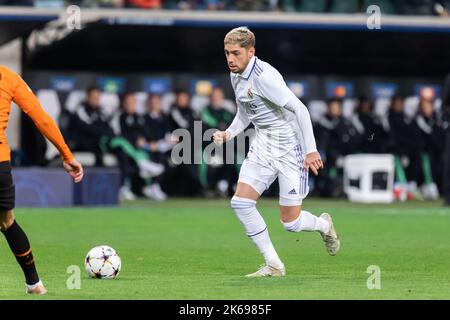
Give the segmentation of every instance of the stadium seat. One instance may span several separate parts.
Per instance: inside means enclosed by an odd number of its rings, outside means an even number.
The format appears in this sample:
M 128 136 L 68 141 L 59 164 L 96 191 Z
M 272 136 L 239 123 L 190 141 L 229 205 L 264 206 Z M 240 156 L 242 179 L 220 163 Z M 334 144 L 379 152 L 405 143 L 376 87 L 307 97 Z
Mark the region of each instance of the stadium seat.
M 76 159 L 84 166 L 88 167 L 89 166 L 94 166 L 95 164 L 95 157 L 94 153 L 90 152 L 74 152 L 73 154 Z
M 331 13 L 355 13 L 359 11 L 359 9 L 358 0 L 349 0 L 341 1 L 343 0 L 339 1 L 332 1 L 332 4 L 329 11 Z
M 192 96 L 191 101 L 191 107 L 194 112 L 198 115 L 201 113 L 202 109 L 208 105 L 209 101 L 209 97 L 208 96 L 198 95 L 196 94 Z
M 314 12 L 316 13 L 325 12 L 326 8 L 327 1 L 325 0 L 317 0 L 313 1 L 305 0 L 298 1 L 298 4 L 296 5 L 294 0 L 285 0 L 284 2 L 283 0 L 283 5 L 286 11 L 293 11 L 295 10 L 301 12 Z
M 441 111 L 442 103 L 442 99 L 440 98 L 436 98 L 434 104 L 436 112 L 440 112 Z
M 120 106 L 120 99 L 116 93 L 112 93 L 102 92 L 100 99 L 100 103 L 103 108 L 104 112 L 108 115 L 110 115 L 116 111 Z M 70 93 L 67 99 L 65 106 L 67 110 L 73 113 L 79 105 L 83 102 L 86 97 L 85 91 L 79 90 L 75 90 Z
M 390 98 L 379 98 L 375 100 L 374 105 L 374 113 L 379 117 L 386 117 L 389 111 L 391 100 Z
M 67 110 L 72 113 L 74 112 L 79 105 L 85 99 L 86 95 L 84 91 L 80 90 L 76 90 L 69 93 L 65 106 L 66 110 Z
M 120 105 L 120 99 L 116 93 L 105 93 L 105 92 L 101 94 L 100 101 L 101 106 L 103 107 L 106 114 L 110 115 L 118 109 Z M 85 92 L 80 90 L 75 90 L 70 93 L 67 99 L 65 107 L 69 112 L 74 112 L 77 107 L 83 102 L 86 96 Z
M 165 114 L 169 114 L 171 106 L 174 103 L 175 99 L 175 94 L 173 93 L 165 93 L 161 98 L 162 109 Z
M 76 151 L 78 152 L 74 152 L 74 156 L 83 166 L 90 167 L 95 166 L 95 157 L 94 153 L 90 152 L 84 152 Z M 118 164 L 116 156 L 112 154 L 107 153 L 103 155 L 103 162 L 106 167 L 116 167 Z
M 343 100 L 342 109 L 343 116 L 347 119 L 350 119 L 354 114 L 357 106 L 358 100 L 353 98 L 347 98 Z
M 318 122 L 323 115 L 327 112 L 327 106 L 325 101 L 321 100 L 311 100 L 308 104 L 308 109 L 310 113 L 311 118 L 313 122 Z
M 383 14 L 397 14 L 397 11 L 394 6 L 391 0 L 364 0 L 364 4 L 363 5 L 365 11 L 369 6 L 374 5 L 375 5 L 379 6 L 382 13 Z
M 109 124 L 113 131 L 116 135 L 121 135 L 120 117 L 121 114 L 117 112 L 110 118 Z
M 100 97 L 100 105 L 102 106 L 103 110 L 106 115 L 112 115 L 120 106 L 120 100 L 117 94 L 115 93 L 103 92 Z
M 419 101 L 419 97 L 417 96 L 410 96 L 405 99 L 405 115 L 406 113 L 407 117 L 412 118 L 414 117 L 418 110 Z
M 42 89 L 37 92 L 37 97 L 45 111 L 48 113 L 55 122 L 58 122 L 58 119 L 61 112 L 61 107 L 59 99 L 56 91 L 48 89 Z M 54 158 L 59 155 L 59 153 L 52 143 L 46 140 L 47 146 L 45 157 L 49 160 Z
M 49 89 L 42 89 L 37 92 L 37 97 L 45 111 L 55 120 L 56 120 L 60 113 L 61 109 L 61 107 L 59 99 L 57 94 L 56 91 Z
M 137 113 L 140 114 L 145 114 L 147 111 L 147 106 L 148 94 L 145 92 L 136 92 L 135 97 L 136 95 Z
M 37 8 L 54 9 L 63 9 L 65 4 L 65 1 L 63 0 L 35 0 L 34 6 Z
M 118 165 L 117 157 L 113 154 L 107 153 L 103 155 L 103 162 L 106 168 L 107 167 L 117 167 Z
M 224 102 L 224 108 L 230 112 L 234 114 L 237 112 L 235 103 L 231 100 L 229 99 L 225 99 Z
M 394 201 L 394 156 L 390 154 L 353 154 L 345 157 L 344 162 L 344 190 L 350 201 L 355 202 L 372 203 L 374 202 L 389 203 Z

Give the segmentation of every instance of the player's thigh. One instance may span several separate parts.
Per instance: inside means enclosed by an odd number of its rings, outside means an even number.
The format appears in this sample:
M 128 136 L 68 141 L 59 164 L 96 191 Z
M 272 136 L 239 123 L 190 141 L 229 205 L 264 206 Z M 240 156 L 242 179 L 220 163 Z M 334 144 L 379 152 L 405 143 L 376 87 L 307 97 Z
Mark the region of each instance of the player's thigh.
M 287 207 L 298 207 L 302 205 L 302 201 L 307 195 L 309 191 L 308 180 L 308 171 L 303 168 L 304 167 L 295 162 L 285 162 L 280 165 L 280 169 L 278 174 L 279 190 L 279 202 L 280 206 Z M 283 211 L 294 211 L 297 209 L 287 209 Z
M 235 192 L 235 196 L 242 198 L 250 199 L 256 201 L 259 199 L 260 195 L 261 194 L 257 192 L 254 187 L 246 183 L 242 182 L 238 182 L 237 187 Z
M 267 165 L 263 165 L 257 162 L 252 160 L 246 159 L 242 164 L 239 176 L 237 189 L 235 195 L 239 197 L 248 198 L 253 200 L 257 200 L 264 191 L 272 184 L 276 177 L 276 173 L 275 169 Z
M 1 211 L 0 214 L 0 230 L 4 231 L 8 229 L 14 222 L 15 217 L 14 216 L 13 210 L 10 210 L 6 211 Z
M 280 217 L 281 221 L 285 222 L 285 223 L 294 221 L 295 220 L 300 216 L 301 211 L 301 207 L 300 205 L 288 206 L 284 206 L 280 205 Z
M 15 189 L 11 172 L 11 166 L 9 160 L 4 162 L 0 162 L 0 226 L 2 230 L 6 230 L 10 226 L 14 220 L 13 209 L 15 205 Z

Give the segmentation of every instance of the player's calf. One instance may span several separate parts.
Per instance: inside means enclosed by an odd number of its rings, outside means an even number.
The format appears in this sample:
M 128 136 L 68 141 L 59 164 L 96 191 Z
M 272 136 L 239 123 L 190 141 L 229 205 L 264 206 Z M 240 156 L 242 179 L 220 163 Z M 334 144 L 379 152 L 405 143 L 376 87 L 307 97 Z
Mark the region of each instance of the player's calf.
M 256 208 L 256 201 L 235 196 L 231 200 L 231 207 L 232 207 L 245 230 L 247 235 L 257 247 L 263 256 L 267 265 L 277 268 L 281 268 L 283 265 L 271 242 L 266 223 Z
M 319 217 L 329 222 L 330 226 L 328 232 L 320 232 L 321 235 L 325 245 L 327 252 L 332 256 L 336 255 L 340 248 L 340 238 L 336 231 L 331 215 L 330 216 L 328 213 L 324 213 Z
M 317 231 L 325 233 L 329 231 L 330 227 L 330 223 L 326 220 L 320 217 L 318 217 L 307 211 L 302 210 L 298 216 L 292 220 L 285 221 L 281 220 L 281 222 L 286 230 L 290 232 L 313 231 Z M 283 214 L 282 217 L 283 220 Z
M 26 293 L 30 294 L 39 295 L 43 295 L 47 293 L 47 290 L 41 281 L 39 281 L 39 282 L 33 285 L 26 285 Z
M 34 286 L 40 282 L 38 274 L 35 266 L 34 259 L 28 238 L 25 233 L 19 225 L 14 219 L 14 216 L 11 211 L 7 214 L 2 212 L 1 218 L 2 224 L 1 222 L 2 231 L 7 241 L 12 252 L 15 256 L 24 273 L 27 286 L 27 292 L 29 286 Z M 35 289 L 40 292 L 45 291 L 40 289 Z M 13 220 L 11 221 L 11 216 Z
M 2 212 L 0 214 L 0 230 L 7 230 L 14 222 L 15 218 L 12 210 L 8 211 Z

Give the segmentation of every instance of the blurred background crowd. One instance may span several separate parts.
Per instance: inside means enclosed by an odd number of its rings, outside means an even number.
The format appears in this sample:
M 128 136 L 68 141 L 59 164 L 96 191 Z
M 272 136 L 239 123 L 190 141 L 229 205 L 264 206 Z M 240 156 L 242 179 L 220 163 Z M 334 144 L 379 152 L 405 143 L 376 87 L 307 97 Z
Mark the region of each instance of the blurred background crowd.
M 450 69 L 450 26 L 443 17 L 449 16 L 450 1 L 422 0 L 264 0 L 82 0 L 74 1 L 52 0 L 0 0 L 0 7 L 14 5 L 62 9 L 71 4 L 93 8 L 98 17 L 91 19 L 78 30 L 63 32 L 66 24 L 44 24 L 58 17 L 37 15 L 35 21 L 27 15 L 18 27 L 14 20 L 0 19 L 5 32 L 0 38 L 3 44 L 18 36 L 20 44 L 9 56 L 12 64 L 20 65 L 24 79 L 29 83 L 46 109 L 59 124 L 69 145 L 87 167 L 117 167 L 121 174 L 119 195 L 121 199 L 131 200 L 141 197 L 162 201 L 173 195 L 213 197 L 226 197 L 233 193 L 244 152 L 235 154 L 235 164 L 224 164 L 225 154 L 215 154 L 207 161 L 200 155 L 210 141 L 194 144 L 192 157 L 200 157 L 199 164 L 176 164 L 171 156 L 174 146 L 184 138 L 173 134 L 174 130 L 182 128 L 193 134 L 197 130 L 226 129 L 233 120 L 236 108 L 223 54 L 223 36 L 231 28 L 246 21 L 256 34 L 257 55 L 277 68 L 288 81 L 288 85 L 310 110 L 318 147 L 326 166 L 319 176 L 310 178 L 311 194 L 323 197 L 345 197 L 343 186 L 343 158 L 350 154 L 393 154 L 395 158 L 395 192 L 397 199 L 435 199 L 450 188 L 444 181 L 448 171 L 445 140 L 448 135 L 448 117 L 450 81 L 443 82 Z M 45 166 L 59 165 L 56 154 L 23 114 L 12 126 L 20 129 L 20 141 L 15 144 L 13 159 L 15 165 L 28 166 L 38 165 Z M 383 23 L 380 31 L 369 29 L 354 13 L 365 14 L 369 5 L 380 5 L 382 14 L 392 14 L 393 22 Z M 102 10 L 108 8 L 168 9 L 160 20 L 156 10 L 135 18 L 131 15 L 120 15 L 127 10 Z M 286 14 L 287 22 L 272 17 L 283 16 L 283 12 L 318 13 L 305 22 L 305 15 Z M 224 10 L 213 22 L 207 10 Z M 237 23 L 233 10 L 246 11 Z M 278 185 L 274 184 L 266 193 L 276 196 Z M 178 11 L 199 10 L 179 17 Z M 395 20 L 396 15 L 408 15 L 410 18 Z M 416 19 L 417 15 L 430 16 L 424 19 Z M 250 11 L 266 11 L 257 15 Z
M 113 94 L 114 99 L 102 99 L 102 95 L 111 97 L 111 93 L 104 93 L 98 86 L 91 86 L 84 93 L 78 92 L 78 100 L 70 99 L 58 119 L 63 133 L 70 147 L 78 153 L 83 162 L 83 151 L 95 156 L 91 165 L 99 167 L 107 165 L 118 166 L 122 174 L 120 194 L 121 199 L 133 200 L 140 196 L 160 201 L 167 199 L 167 194 L 212 197 L 229 197 L 234 191 L 240 164 L 245 154 L 236 154 L 236 164 L 224 164 L 226 153 L 214 154 L 214 159 L 203 160 L 198 164 L 176 164 L 171 156 L 172 148 L 183 139 L 172 133 L 177 129 L 186 129 L 194 140 L 195 121 L 202 134 L 208 129 L 225 130 L 232 122 L 236 108 L 232 97 L 227 97 L 221 87 L 212 87 L 208 96 L 191 96 L 190 90 L 181 88 L 163 95 L 143 92 L 126 92 L 122 94 Z M 408 199 L 437 199 L 441 187 L 444 167 L 445 127 L 449 125 L 443 120 L 442 103 L 431 89 L 423 89 L 419 97 L 407 98 L 396 94 L 382 104 L 366 96 L 351 98 L 332 97 L 322 101 L 313 101 L 309 104 L 318 148 L 324 160 L 325 168 L 318 177 L 311 177 L 310 185 L 312 194 L 323 197 L 345 197 L 343 190 L 343 159 L 346 155 L 362 153 L 379 154 L 386 153 L 395 154 L 395 168 L 397 185 Z M 45 158 L 46 144 L 43 138 L 28 144 L 15 160 L 24 165 L 31 162 L 47 165 L 52 163 Z M 199 146 L 192 142 L 193 154 L 199 155 L 211 141 L 205 141 Z M 52 104 L 47 94 L 38 91 L 38 96 L 44 105 Z M 111 164 L 105 163 L 106 155 L 113 155 L 116 161 Z M 278 191 L 275 183 L 266 193 L 275 195 Z
M 450 12 L 450 1 L 446 0 L 404 0 L 400 1 L 388 0 L 318 0 L 314 1 L 304 0 L 69 0 L 0 0 L 0 5 L 22 5 L 40 7 L 48 7 L 61 8 L 70 4 L 74 4 L 87 7 L 130 8 L 153 9 L 190 10 L 232 10 L 255 11 L 276 11 L 299 12 L 334 13 L 364 13 L 369 5 L 378 5 L 382 7 L 385 14 L 426 15 L 435 15 L 448 17 Z

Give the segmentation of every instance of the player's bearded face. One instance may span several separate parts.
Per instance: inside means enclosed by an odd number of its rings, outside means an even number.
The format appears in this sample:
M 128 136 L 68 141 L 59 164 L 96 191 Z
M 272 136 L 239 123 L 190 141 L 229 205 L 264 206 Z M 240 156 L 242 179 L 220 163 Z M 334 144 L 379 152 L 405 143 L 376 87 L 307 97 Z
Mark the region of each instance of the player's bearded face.
M 227 61 L 227 64 L 231 72 L 236 73 L 242 73 L 247 66 L 251 58 L 254 56 L 255 50 L 253 47 L 248 49 L 240 46 L 239 44 L 226 44 L 224 50 Z

